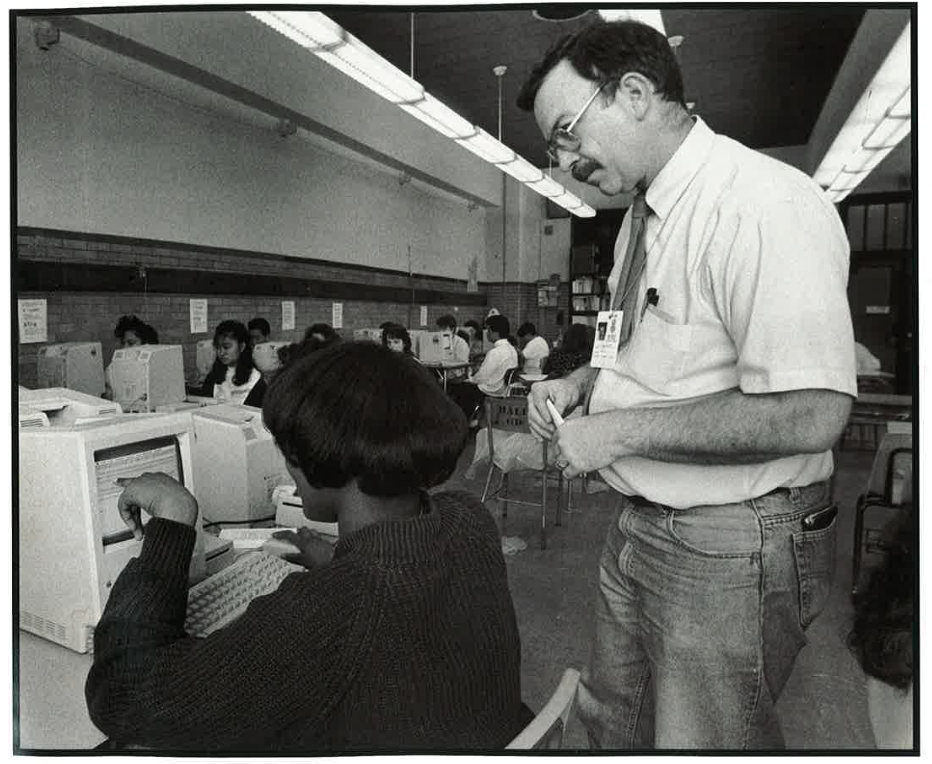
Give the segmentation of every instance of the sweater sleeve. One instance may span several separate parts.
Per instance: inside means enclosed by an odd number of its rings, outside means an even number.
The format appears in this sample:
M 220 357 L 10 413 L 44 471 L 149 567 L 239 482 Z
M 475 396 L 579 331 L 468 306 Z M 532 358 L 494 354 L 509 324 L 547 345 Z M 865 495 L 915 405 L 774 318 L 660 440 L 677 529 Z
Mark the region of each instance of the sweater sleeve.
M 364 580 L 373 572 L 333 563 L 320 569 L 290 575 L 274 593 L 254 599 L 239 620 L 204 639 L 189 638 L 183 630 L 187 593 L 187 565 L 195 535 L 189 527 L 154 519 L 148 524 L 142 554 L 127 565 L 115 584 L 95 635 L 95 658 L 86 683 L 86 697 L 92 722 L 114 740 L 157 748 L 204 750 L 274 750 L 288 744 L 298 727 L 306 734 L 322 724 L 355 674 L 354 663 L 364 651 L 361 616 L 372 617 L 380 597 L 363 606 L 359 591 L 378 591 L 378 583 Z

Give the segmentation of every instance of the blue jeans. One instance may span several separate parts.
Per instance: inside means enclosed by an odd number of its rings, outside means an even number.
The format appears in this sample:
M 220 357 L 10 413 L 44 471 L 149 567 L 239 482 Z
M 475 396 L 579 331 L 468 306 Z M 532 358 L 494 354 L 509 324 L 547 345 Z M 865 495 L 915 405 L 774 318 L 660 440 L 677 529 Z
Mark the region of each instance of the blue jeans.
M 774 749 L 785 745 L 773 706 L 805 641 L 804 631 L 826 603 L 835 569 L 835 521 L 822 530 L 803 531 L 801 518 L 831 503 L 828 481 L 800 488 L 780 489 L 748 502 L 677 510 L 638 498 L 623 497 L 602 553 L 592 652 L 578 691 L 578 711 L 593 748 L 631 748 Z

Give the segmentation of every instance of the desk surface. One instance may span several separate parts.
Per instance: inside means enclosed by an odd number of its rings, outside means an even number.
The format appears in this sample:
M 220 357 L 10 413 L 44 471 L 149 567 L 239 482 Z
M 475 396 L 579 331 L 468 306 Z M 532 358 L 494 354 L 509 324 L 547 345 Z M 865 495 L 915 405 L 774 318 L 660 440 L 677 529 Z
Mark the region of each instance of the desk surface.
M 439 362 L 437 363 L 422 363 L 425 367 L 433 369 L 453 370 L 454 369 L 468 368 L 471 364 L 467 362 Z
M 19 699 L 19 744 L 22 749 L 49 749 L 90 750 L 105 740 L 106 736 L 93 725 L 88 715 L 84 692 L 84 685 L 93 660 L 91 653 L 79 654 L 28 632 L 19 630 L 18 687 L 13 687 Z

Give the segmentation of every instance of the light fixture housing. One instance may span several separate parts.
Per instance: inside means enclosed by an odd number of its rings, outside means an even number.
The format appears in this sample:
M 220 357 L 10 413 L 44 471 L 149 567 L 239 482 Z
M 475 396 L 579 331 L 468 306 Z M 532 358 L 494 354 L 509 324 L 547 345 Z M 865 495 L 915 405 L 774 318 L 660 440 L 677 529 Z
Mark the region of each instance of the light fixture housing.
M 814 173 L 814 178 L 826 191 L 832 201 L 838 203 L 854 190 L 887 155 L 911 130 L 911 75 L 910 32 L 911 26 L 908 22 L 905 28 L 856 104 Z
M 316 11 L 273 11 L 255 10 L 247 13 L 309 51 L 443 135 L 527 186 L 581 217 L 593 217 L 595 211 L 498 140 L 470 122 L 426 92 L 421 84 L 400 70 L 324 14 Z

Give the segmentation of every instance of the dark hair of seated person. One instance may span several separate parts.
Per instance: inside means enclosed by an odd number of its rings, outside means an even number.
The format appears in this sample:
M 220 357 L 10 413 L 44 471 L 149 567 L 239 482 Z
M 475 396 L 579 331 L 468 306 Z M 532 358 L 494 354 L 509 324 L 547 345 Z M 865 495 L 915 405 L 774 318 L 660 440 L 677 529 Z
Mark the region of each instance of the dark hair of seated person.
M 848 644 L 866 674 L 889 685 L 904 690 L 909 687 L 913 679 L 914 612 L 915 580 L 918 573 L 917 544 L 911 508 L 906 504 L 900 516 L 884 529 L 884 535 L 888 540 L 885 558 L 870 574 L 866 585 L 854 597 L 855 613 L 853 628 L 848 639 Z
M 404 326 L 396 323 L 388 323 L 387 325 L 383 325 L 381 335 L 381 344 L 387 347 L 390 339 L 401 340 L 403 344 L 403 352 L 406 354 L 412 354 L 412 342 L 410 334 Z
M 341 341 L 341 336 L 330 324 L 320 322 L 310 325 L 305 332 L 304 338 L 309 339 L 316 334 L 326 345 L 328 345 Z
M 431 373 L 410 356 L 392 351 L 376 343 L 348 341 L 300 357 L 281 370 L 270 385 L 263 411 L 264 421 L 286 459 L 299 468 L 313 488 L 342 488 L 354 480 L 362 493 L 378 497 L 395 497 L 418 492 L 446 481 L 453 472 L 468 435 L 467 422 L 461 410 L 439 387 Z
M 233 320 L 224 320 L 219 323 L 215 330 L 213 341 L 215 350 L 224 338 L 229 338 L 242 345 L 235 367 L 233 379 L 233 385 L 243 385 L 248 381 L 254 368 L 252 357 L 252 351 L 246 326 L 241 322 Z M 220 359 L 219 354 L 215 359 L 211 369 L 205 378 L 204 385 L 205 394 L 212 394 L 214 384 L 222 384 L 226 377 L 227 368 Z
M 137 335 L 143 344 L 159 344 L 158 334 L 154 328 L 134 315 L 124 315 L 119 319 L 114 331 L 114 337 L 122 343 L 125 335 L 127 331 L 131 331 Z
M 590 360 L 595 336 L 595 328 L 584 324 L 572 324 L 565 330 L 560 345 L 552 350 L 549 356 L 545 358 L 542 367 L 542 372 L 553 378 L 561 377 L 582 366 Z
M 315 336 L 309 336 L 304 340 L 279 347 L 277 353 L 280 363 L 280 367 L 277 373 L 280 373 L 281 369 L 285 367 L 301 356 L 314 352 L 328 346 L 328 344 Z

